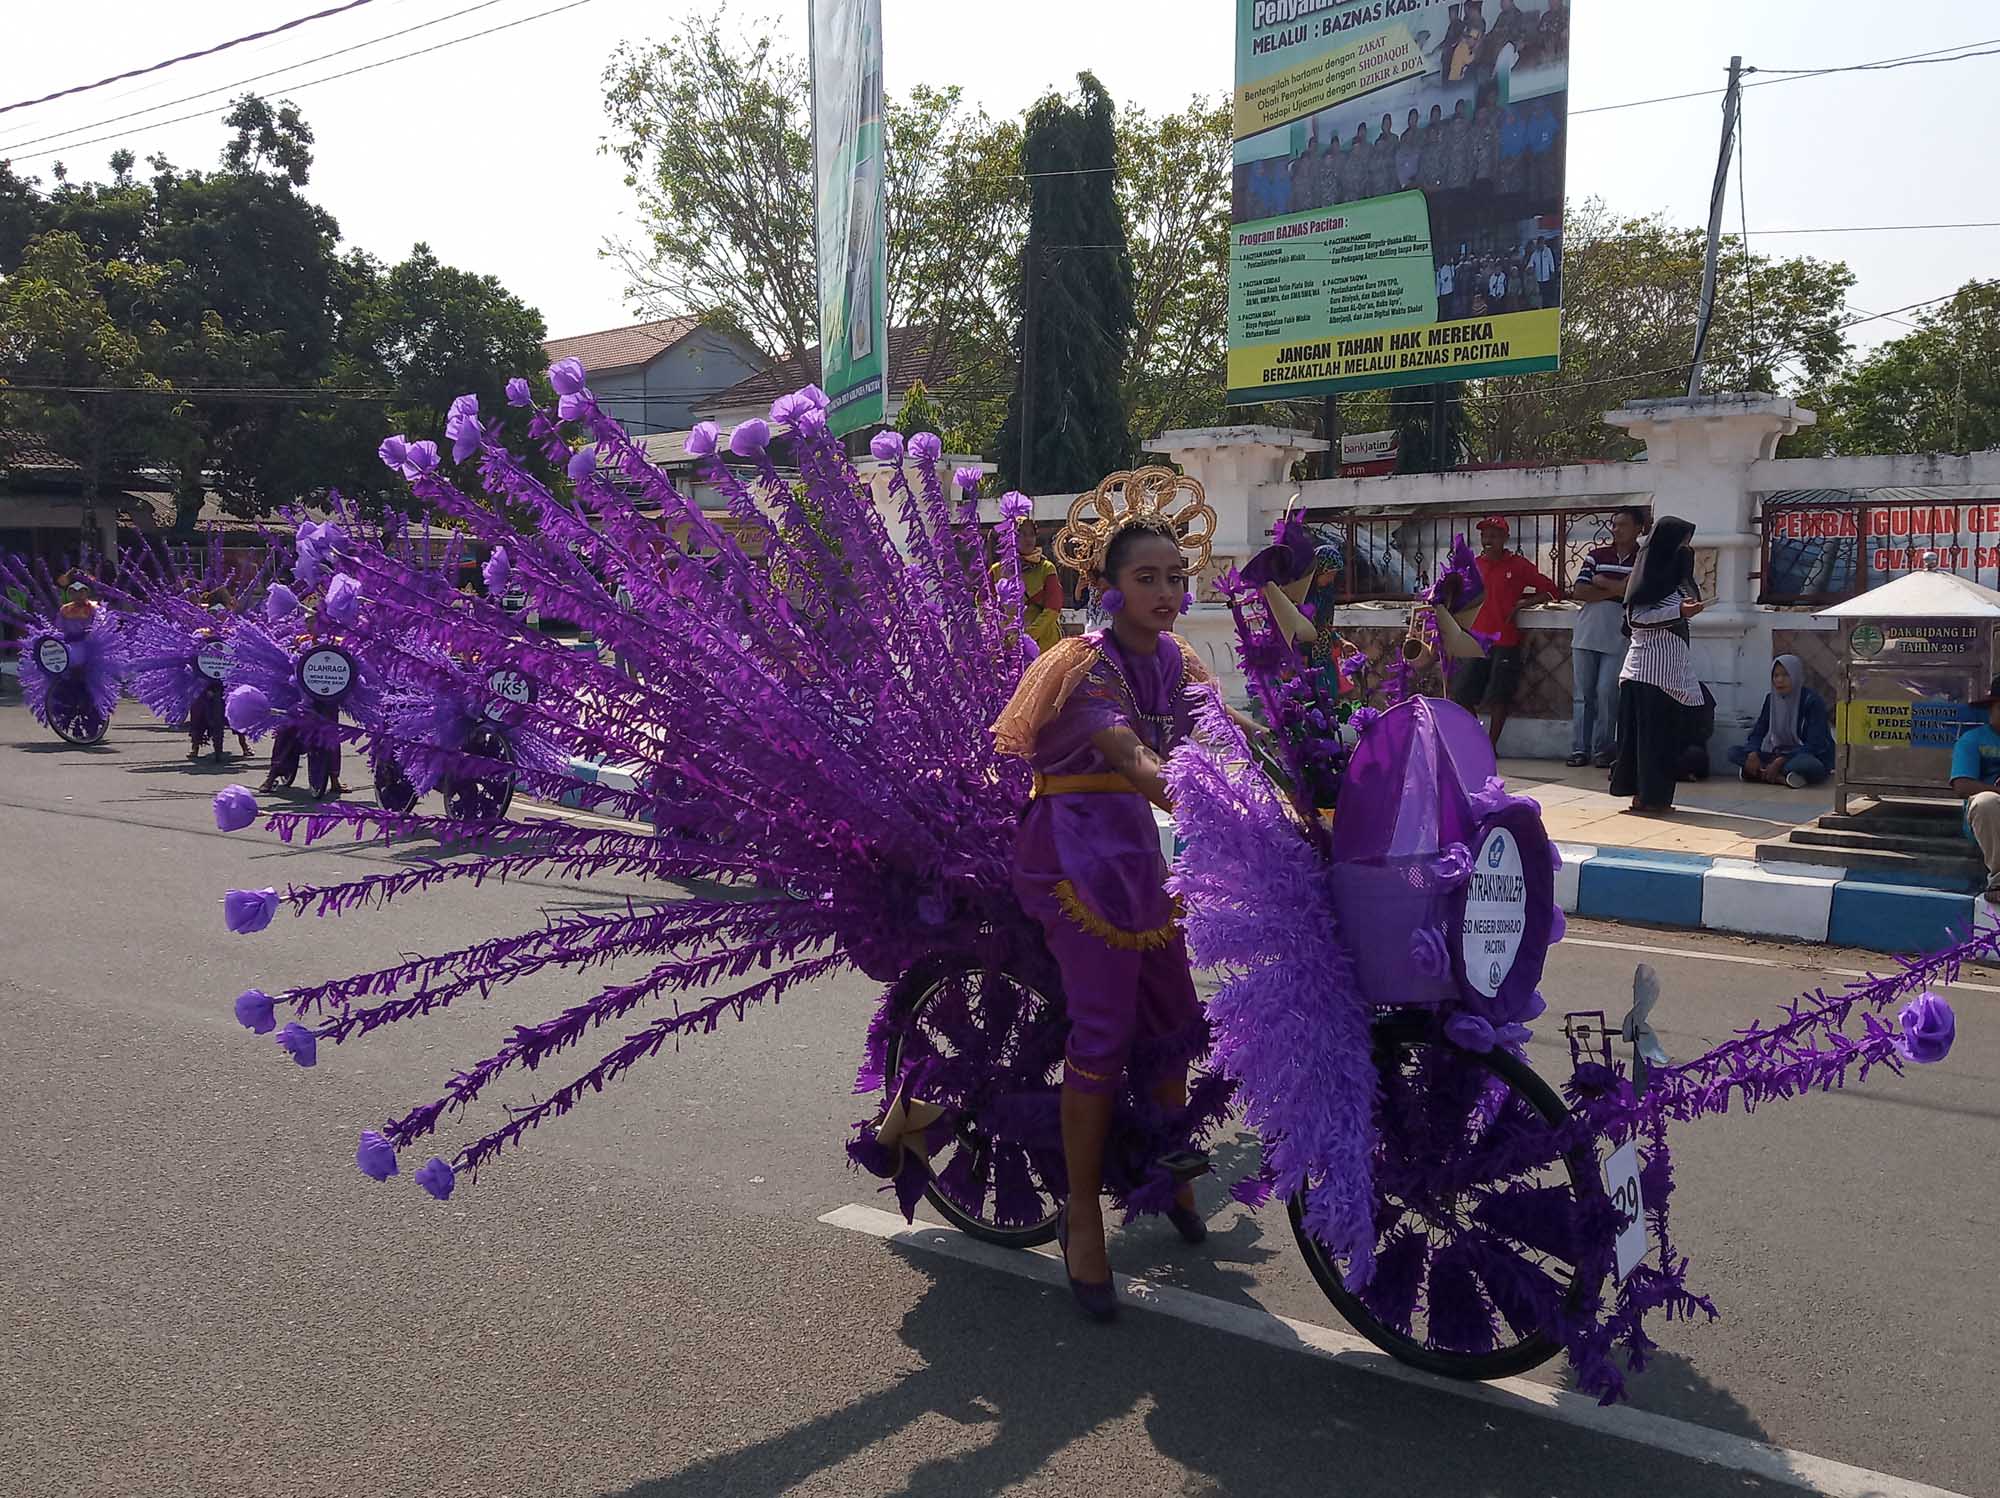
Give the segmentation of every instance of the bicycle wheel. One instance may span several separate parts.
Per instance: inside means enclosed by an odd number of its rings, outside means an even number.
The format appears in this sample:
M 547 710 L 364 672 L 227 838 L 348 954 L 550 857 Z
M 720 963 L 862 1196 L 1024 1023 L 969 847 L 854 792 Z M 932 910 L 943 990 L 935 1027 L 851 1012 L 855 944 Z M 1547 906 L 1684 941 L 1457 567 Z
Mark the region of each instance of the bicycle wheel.
M 1322 1291 L 1355 1329 L 1397 1360 L 1457 1380 L 1487 1380 L 1524 1373 L 1562 1350 L 1551 1332 L 1559 1308 L 1579 1305 L 1597 1290 L 1582 1277 L 1578 1206 L 1602 1189 L 1588 1145 L 1561 1150 L 1557 1133 L 1570 1117 L 1559 1096 L 1526 1064 L 1509 1052 L 1469 1053 L 1440 1038 L 1426 1016 L 1410 1014 L 1378 1021 L 1373 1038 L 1383 1088 L 1378 1145 L 1374 1157 L 1376 1269 L 1372 1282 L 1356 1293 L 1345 1286 L 1340 1264 L 1305 1226 L 1305 1201 L 1296 1192 L 1288 1203 L 1295 1237 Z
M 514 775 L 509 771 L 503 771 L 461 778 L 453 775 L 443 786 L 444 806 L 447 815 L 456 819 L 480 822 L 498 821 L 507 814 L 514 792 Z M 494 759 L 511 760 L 511 752 L 505 737 L 489 729 L 479 729 L 469 736 L 465 747 L 468 753 Z
M 400 815 L 409 812 L 420 799 L 408 777 L 393 759 L 384 754 L 373 766 L 373 782 L 378 805 L 392 813 Z
M 1067 1019 L 1058 1003 L 1011 973 L 981 968 L 968 959 L 921 968 L 904 980 L 903 1021 L 891 1038 L 884 1070 L 891 1099 L 907 1085 L 916 1097 L 945 1107 L 950 1136 L 932 1146 L 927 1198 L 948 1222 L 974 1237 L 1008 1247 L 1030 1248 L 1055 1239 L 1057 1211 L 1066 1195 L 1058 1112 Z
M 91 746 L 103 740 L 108 730 L 108 717 L 98 712 L 82 684 L 61 680 L 50 690 L 48 701 L 48 724 L 63 741 L 80 746 Z

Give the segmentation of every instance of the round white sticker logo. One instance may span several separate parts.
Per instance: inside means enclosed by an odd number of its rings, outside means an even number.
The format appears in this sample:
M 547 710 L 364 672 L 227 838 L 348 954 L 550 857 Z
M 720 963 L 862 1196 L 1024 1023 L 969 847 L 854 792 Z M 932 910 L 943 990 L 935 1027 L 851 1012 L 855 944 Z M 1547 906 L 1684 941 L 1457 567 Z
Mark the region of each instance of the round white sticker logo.
M 531 680 L 518 670 L 503 667 L 492 672 L 487 679 L 487 688 L 493 695 L 509 702 L 523 704 L 533 702 L 535 695 L 534 686 Z
M 299 668 L 299 682 L 310 695 L 323 700 L 337 699 L 346 693 L 352 684 L 354 676 L 353 661 L 342 651 L 332 647 L 320 647 L 306 655 Z
M 1504 827 L 1492 829 L 1479 846 L 1468 885 L 1461 938 L 1463 963 L 1467 981 L 1477 992 L 1489 998 L 1497 994 L 1511 972 L 1525 937 L 1528 899 L 1519 846 L 1513 834 Z
M 70 653 L 65 643 L 55 638 L 44 638 L 36 644 L 35 657 L 37 664 L 43 672 L 51 676 L 60 676 L 70 667 Z
M 223 645 L 219 643 L 209 643 L 199 646 L 194 659 L 195 667 L 202 676 L 218 681 L 224 678 L 227 657 Z

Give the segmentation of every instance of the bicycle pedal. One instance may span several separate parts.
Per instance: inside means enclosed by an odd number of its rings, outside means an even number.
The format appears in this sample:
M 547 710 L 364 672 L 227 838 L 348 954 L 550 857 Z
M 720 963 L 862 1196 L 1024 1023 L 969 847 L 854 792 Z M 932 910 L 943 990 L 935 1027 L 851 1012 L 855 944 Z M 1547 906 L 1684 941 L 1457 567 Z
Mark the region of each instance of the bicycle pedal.
M 1157 1163 L 1169 1173 L 1177 1183 L 1187 1183 L 1210 1172 L 1211 1166 L 1208 1152 L 1198 1150 L 1179 1150 L 1159 1157 Z

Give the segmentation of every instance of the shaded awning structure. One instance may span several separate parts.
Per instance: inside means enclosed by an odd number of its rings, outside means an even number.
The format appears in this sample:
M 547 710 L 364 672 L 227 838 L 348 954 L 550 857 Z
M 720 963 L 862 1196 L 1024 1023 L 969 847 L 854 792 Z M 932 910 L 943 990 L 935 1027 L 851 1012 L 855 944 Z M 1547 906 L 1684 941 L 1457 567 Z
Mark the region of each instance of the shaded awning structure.
M 1910 573 L 1853 598 L 1816 612 L 1818 617 L 1849 619 L 2000 619 L 2000 592 L 1950 573 L 1929 570 Z

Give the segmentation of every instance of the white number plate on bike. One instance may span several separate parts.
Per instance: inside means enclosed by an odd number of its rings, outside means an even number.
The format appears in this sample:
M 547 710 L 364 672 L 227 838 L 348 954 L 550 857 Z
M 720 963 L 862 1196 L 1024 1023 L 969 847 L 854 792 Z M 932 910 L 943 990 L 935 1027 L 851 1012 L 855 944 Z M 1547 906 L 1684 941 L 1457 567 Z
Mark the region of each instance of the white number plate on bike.
M 1619 1230 L 1615 1246 L 1618 1280 L 1622 1283 L 1642 1260 L 1648 1248 L 1636 1142 L 1628 1140 L 1605 1161 L 1603 1168 L 1605 1190 L 1623 1225 Z

